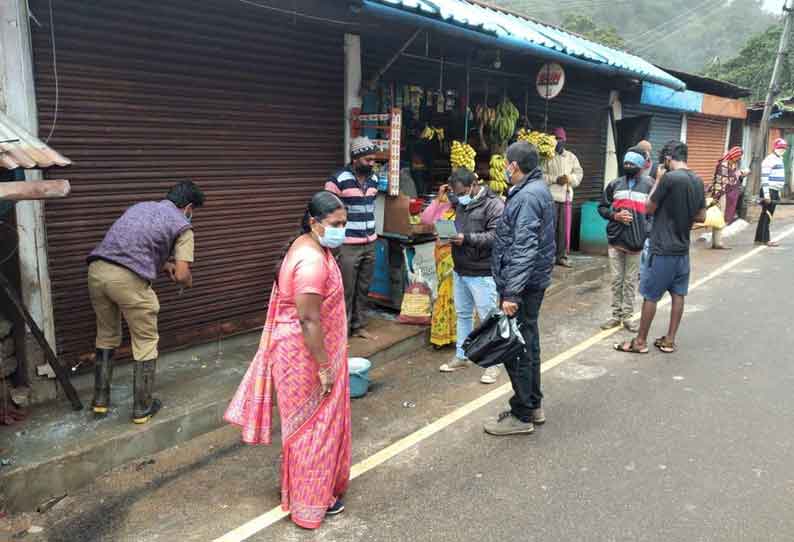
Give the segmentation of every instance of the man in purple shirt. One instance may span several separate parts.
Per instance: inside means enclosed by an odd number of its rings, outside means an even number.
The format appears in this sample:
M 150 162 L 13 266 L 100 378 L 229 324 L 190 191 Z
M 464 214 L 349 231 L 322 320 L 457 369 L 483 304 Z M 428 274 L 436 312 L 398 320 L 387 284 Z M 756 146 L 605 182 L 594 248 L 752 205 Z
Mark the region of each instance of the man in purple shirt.
M 161 407 L 160 401 L 152 397 L 159 339 L 157 320 L 160 307 L 158 299 L 151 285 L 161 271 L 166 272 L 174 282 L 184 287 L 192 287 L 192 274 L 189 266 L 194 260 L 194 240 L 191 222 L 194 209 L 203 205 L 205 195 L 192 181 L 182 181 L 172 188 L 165 200 L 158 202 L 143 202 L 130 207 L 111 227 L 102 241 L 88 257 L 88 285 L 97 325 L 94 399 L 91 405 L 96 416 L 107 415 L 110 404 L 113 351 L 121 345 L 121 317 L 126 321 L 130 332 L 134 363 L 133 410 L 132 421 L 137 424 L 146 423 Z

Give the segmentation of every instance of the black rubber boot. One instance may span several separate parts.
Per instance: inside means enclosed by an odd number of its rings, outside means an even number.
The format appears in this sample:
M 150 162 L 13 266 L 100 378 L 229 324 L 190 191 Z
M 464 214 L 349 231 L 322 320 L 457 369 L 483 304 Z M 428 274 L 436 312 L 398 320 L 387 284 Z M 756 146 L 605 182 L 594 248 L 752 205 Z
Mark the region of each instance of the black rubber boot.
M 136 424 L 144 424 L 161 409 L 161 404 L 159 400 L 152 397 L 155 378 L 156 365 L 157 359 L 153 360 L 134 362 L 134 400 L 132 421 Z
M 113 368 L 112 357 L 115 350 L 109 349 L 96 349 L 94 396 L 92 403 L 92 410 L 96 416 L 105 416 L 108 412 L 110 405 L 110 397 Z

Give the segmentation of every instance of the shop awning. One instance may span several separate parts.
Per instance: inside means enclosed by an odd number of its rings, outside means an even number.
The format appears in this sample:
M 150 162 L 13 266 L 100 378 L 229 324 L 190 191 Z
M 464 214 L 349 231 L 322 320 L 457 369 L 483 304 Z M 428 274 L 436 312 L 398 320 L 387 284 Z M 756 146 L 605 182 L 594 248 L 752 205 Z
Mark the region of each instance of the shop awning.
M 686 86 L 684 82 L 637 56 L 601 45 L 564 31 L 472 0 L 363 0 L 364 9 L 376 16 L 394 19 L 420 26 L 432 26 L 443 32 L 459 35 L 465 39 L 473 39 L 492 46 L 532 53 L 537 57 L 611 75 L 627 77 L 651 82 L 677 90 L 684 90 Z
M 4 112 L 0 111 L 0 166 L 6 169 L 29 168 L 46 168 L 54 166 L 67 166 L 71 164 L 70 160 L 51 148 L 8 117 Z

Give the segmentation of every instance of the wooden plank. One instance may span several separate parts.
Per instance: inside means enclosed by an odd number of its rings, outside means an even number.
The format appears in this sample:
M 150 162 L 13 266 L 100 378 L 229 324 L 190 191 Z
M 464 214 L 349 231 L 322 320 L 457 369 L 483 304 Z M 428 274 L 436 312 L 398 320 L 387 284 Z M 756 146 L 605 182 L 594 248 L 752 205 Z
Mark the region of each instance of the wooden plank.
M 60 384 L 71 404 L 73 409 L 77 411 L 84 408 L 75 389 L 71 383 L 68 371 L 60 363 L 41 330 L 22 302 L 18 295 L 4 275 L 0 272 L 0 289 L 4 290 L 7 296 L 18 313 L 26 323 L 36 341 L 42 349 L 47 361 L 55 373 Z
M 68 180 L 47 180 L 45 181 L 31 181 L 9 182 L 0 183 L 0 200 L 9 200 L 13 201 L 34 200 L 63 198 L 68 196 L 71 190 L 70 184 Z

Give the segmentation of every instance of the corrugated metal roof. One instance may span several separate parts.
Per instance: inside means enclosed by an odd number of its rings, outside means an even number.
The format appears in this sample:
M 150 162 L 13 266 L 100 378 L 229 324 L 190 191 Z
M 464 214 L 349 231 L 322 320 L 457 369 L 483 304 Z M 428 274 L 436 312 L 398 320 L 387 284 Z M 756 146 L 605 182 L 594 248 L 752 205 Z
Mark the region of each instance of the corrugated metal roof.
M 677 89 L 685 89 L 685 83 L 640 57 L 615 49 L 607 47 L 554 27 L 478 2 L 467 0 L 365 0 L 365 4 L 378 4 L 482 33 L 506 42 L 520 41 L 525 44 L 543 48 L 598 66 L 608 66 L 625 75 L 654 82 Z
M 4 112 L 0 111 L 0 165 L 9 170 L 19 168 L 46 168 L 54 166 L 67 166 L 71 164 L 70 160 L 51 148 L 8 117 Z

